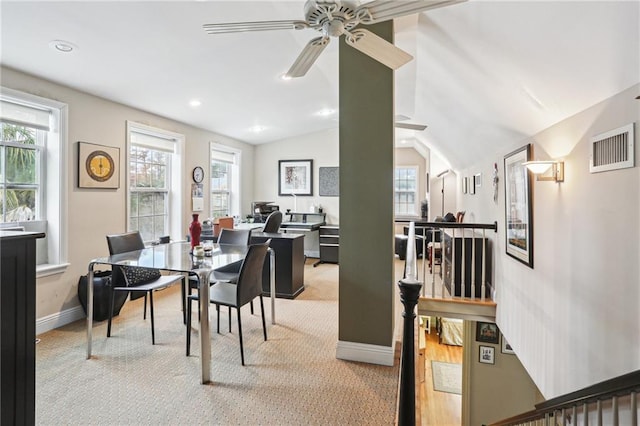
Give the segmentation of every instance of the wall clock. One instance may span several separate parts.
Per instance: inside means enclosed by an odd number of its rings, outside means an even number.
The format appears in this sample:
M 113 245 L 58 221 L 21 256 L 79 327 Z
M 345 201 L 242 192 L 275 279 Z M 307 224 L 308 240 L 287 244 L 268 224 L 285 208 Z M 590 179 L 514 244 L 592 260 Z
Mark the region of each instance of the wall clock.
M 193 182 L 200 183 L 203 181 L 204 177 L 204 171 L 202 167 L 198 166 L 197 166 L 193 169 L 192 174 Z
M 87 174 L 88 172 L 89 177 L 99 182 L 103 182 L 106 181 L 112 177 L 114 173 L 114 160 L 107 152 L 100 150 L 95 150 L 89 154 L 85 163 Z
M 119 187 L 119 148 L 82 142 L 78 142 L 78 186 L 82 188 L 104 188 L 115 189 Z

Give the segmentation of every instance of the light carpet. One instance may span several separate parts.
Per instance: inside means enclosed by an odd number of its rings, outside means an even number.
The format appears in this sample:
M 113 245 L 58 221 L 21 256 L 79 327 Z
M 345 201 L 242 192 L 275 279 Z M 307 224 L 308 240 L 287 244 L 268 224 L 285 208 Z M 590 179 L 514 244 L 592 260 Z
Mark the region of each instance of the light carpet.
M 433 386 L 435 391 L 445 392 L 457 394 L 461 394 L 462 380 L 462 364 L 432 361 L 432 366 Z
M 394 423 L 398 380 L 398 361 L 393 368 L 335 359 L 337 337 L 337 293 L 338 267 L 333 264 L 315 268 L 305 267 L 305 290 L 294 300 L 276 299 L 277 325 L 270 325 L 269 304 L 266 298 L 268 341 L 263 340 L 258 303 L 255 316 L 250 314 L 248 307 L 242 308 L 246 366 L 241 367 L 235 312 L 232 319 L 233 333 L 229 334 L 226 311 L 221 318 L 221 335 L 215 331 L 215 309 L 212 309 L 212 384 L 201 386 L 197 323 L 192 327 L 192 356 L 185 357 L 185 332 L 180 307 L 178 286 L 158 293 L 154 300 L 156 320 L 156 345 L 151 344 L 149 319 L 142 320 L 142 299 L 126 303 L 120 315 L 114 321 L 111 338 L 106 339 L 106 321 L 94 325 L 93 359 L 86 360 L 85 321 L 79 321 L 41 335 L 36 357 L 36 423 L 41 425 L 82 424 L 102 425 L 181 424 L 339 425 L 356 424 L 389 425 Z

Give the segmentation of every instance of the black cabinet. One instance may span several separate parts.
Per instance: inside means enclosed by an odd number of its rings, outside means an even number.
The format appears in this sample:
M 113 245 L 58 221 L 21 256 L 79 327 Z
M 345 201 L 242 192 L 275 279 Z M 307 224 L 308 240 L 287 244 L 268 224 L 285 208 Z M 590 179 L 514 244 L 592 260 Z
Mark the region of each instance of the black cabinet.
M 7 425 L 30 425 L 35 423 L 35 314 L 36 292 L 35 288 L 36 274 L 36 239 L 44 237 L 42 233 L 0 231 L 0 348 L 0 424 Z
M 339 225 L 326 225 L 319 228 L 319 239 L 320 259 L 313 265 L 314 267 L 322 263 L 333 263 L 337 264 L 339 260 Z
M 270 246 L 275 252 L 275 275 L 276 297 L 283 298 L 293 299 L 304 290 L 304 234 L 274 233 L 253 232 L 251 235 L 251 243 L 261 243 L 271 239 Z M 270 267 L 270 255 L 265 260 L 265 266 L 263 270 L 263 294 L 270 295 L 270 283 L 269 279 Z
M 452 229 L 447 229 L 443 234 L 442 242 L 443 246 L 443 265 L 442 269 L 444 285 L 453 296 L 462 297 L 471 297 L 472 283 L 475 283 L 475 297 L 481 297 L 482 292 L 483 262 L 486 281 L 486 288 L 485 297 L 491 297 L 491 240 L 483 238 L 481 233 L 465 230 L 463 239 L 463 230 L 457 230 L 454 238 Z M 464 283 L 464 296 L 462 292 L 462 283 Z M 452 293 L 452 281 L 455 285 Z

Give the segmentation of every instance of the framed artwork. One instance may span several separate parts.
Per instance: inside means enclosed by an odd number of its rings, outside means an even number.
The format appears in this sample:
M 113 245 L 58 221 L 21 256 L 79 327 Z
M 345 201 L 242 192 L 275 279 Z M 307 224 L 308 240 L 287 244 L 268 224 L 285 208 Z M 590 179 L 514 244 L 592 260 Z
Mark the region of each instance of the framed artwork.
M 478 173 L 473 176 L 473 180 L 474 186 L 479 187 L 483 186 L 482 185 L 482 173 Z
M 486 343 L 499 344 L 499 331 L 497 325 L 493 323 L 481 322 L 478 321 L 476 324 L 476 341 Z
M 468 177 L 463 177 L 462 184 L 462 193 L 465 194 L 468 192 L 468 181 L 469 181 Z
M 491 346 L 486 346 L 480 345 L 479 348 L 479 361 L 480 363 L 491 364 L 495 364 L 495 347 Z
M 476 187 L 474 181 L 474 177 L 472 176 L 468 178 L 468 193 L 472 195 L 474 195 L 476 192 Z
M 527 168 L 522 164 L 530 159 L 531 147 L 529 144 L 505 156 L 504 161 L 505 185 L 505 201 L 506 253 L 510 256 L 533 269 L 533 238 L 531 192 L 531 175 Z
M 119 153 L 119 148 L 83 142 L 78 142 L 78 188 L 119 189 L 120 162 Z
M 302 196 L 309 196 L 313 195 L 313 160 L 279 160 L 279 190 L 278 194 L 281 196 L 289 195 Z
M 501 347 L 501 352 L 507 354 L 515 354 L 515 353 L 512 348 L 504 337 L 503 335 Z
M 339 167 L 319 167 L 319 196 L 339 196 Z

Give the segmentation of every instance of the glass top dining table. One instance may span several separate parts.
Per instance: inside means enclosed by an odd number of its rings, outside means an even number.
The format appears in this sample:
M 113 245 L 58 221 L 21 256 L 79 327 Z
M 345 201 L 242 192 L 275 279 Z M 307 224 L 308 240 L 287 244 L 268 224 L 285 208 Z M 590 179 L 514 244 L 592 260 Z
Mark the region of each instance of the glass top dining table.
M 202 384 L 210 382 L 210 373 L 211 351 L 209 327 L 209 281 L 211 272 L 215 269 L 244 259 L 248 250 L 248 245 L 238 245 L 214 244 L 210 255 L 197 257 L 192 255 L 190 243 L 186 242 L 176 242 L 150 246 L 142 250 L 133 251 L 94 259 L 88 264 L 87 309 L 87 359 L 92 357 L 93 301 L 93 269 L 95 264 L 135 266 L 194 276 L 198 278 L 200 319 L 199 333 L 200 337 L 200 353 L 202 372 Z M 275 324 L 275 256 L 274 251 L 270 249 L 270 282 L 271 316 L 272 324 Z

